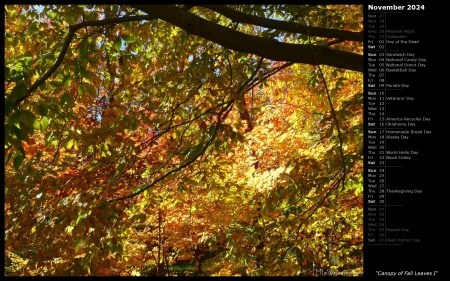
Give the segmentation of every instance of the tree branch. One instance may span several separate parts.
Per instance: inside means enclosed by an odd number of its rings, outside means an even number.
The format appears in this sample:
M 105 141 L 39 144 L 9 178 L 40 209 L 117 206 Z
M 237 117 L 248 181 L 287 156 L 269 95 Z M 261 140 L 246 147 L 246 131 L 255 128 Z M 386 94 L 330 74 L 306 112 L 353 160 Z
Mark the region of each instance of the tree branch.
M 27 91 L 26 94 L 15 101 L 15 105 L 19 105 L 23 101 L 29 97 L 32 93 L 35 90 L 51 76 L 58 68 L 61 65 L 74 36 L 76 31 L 82 28 L 89 26 L 100 26 L 119 23 L 133 21 L 150 20 L 154 19 L 150 16 L 146 15 L 147 16 L 129 16 L 118 18 L 112 18 L 96 21 L 85 21 L 78 24 L 73 25 L 69 25 L 69 31 L 64 41 L 60 52 L 56 60 L 50 69 L 48 69 L 46 73 L 33 83 Z
M 296 63 L 303 63 L 313 65 L 322 64 L 345 69 L 361 72 L 363 71 L 363 56 L 358 54 L 332 49 L 326 46 L 314 46 L 286 43 L 282 43 L 273 39 L 259 37 L 245 34 L 211 22 L 186 11 L 173 5 L 131 5 L 131 7 L 138 9 L 178 27 L 190 33 L 214 42 L 232 50 L 254 54 L 275 61 L 290 61 Z M 314 53 L 317 57 L 317 61 L 314 55 Z
M 234 10 L 223 5 L 201 5 L 201 6 L 219 13 L 235 22 L 245 23 L 288 32 L 297 33 L 308 33 L 313 36 L 328 38 L 337 38 L 343 40 L 363 42 L 363 32 L 355 32 L 336 29 L 332 29 L 316 27 L 311 27 L 295 23 L 270 19 L 247 14 Z
M 230 103 L 222 108 L 218 115 L 217 122 L 212 133 L 210 137 L 205 143 L 201 150 L 190 159 L 183 164 L 176 168 L 167 172 L 166 173 L 149 184 L 146 185 L 135 192 L 126 196 L 121 197 L 108 200 L 108 202 L 114 202 L 132 198 L 142 193 L 146 190 L 154 186 L 163 180 L 170 175 L 179 171 L 185 168 L 197 160 L 200 156 L 204 154 L 205 152 L 215 139 L 221 124 L 222 124 L 221 119 L 222 114 L 227 111 L 227 109 L 234 103 Z

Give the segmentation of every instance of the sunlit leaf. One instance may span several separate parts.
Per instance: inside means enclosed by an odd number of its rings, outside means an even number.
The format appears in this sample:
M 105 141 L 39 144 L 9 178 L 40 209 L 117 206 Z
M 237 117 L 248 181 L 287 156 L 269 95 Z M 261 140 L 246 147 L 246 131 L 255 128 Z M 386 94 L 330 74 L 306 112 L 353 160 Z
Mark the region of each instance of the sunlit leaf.
M 362 5 L 231 5 L 211 7 L 176 5 L 156 6 L 102 5 L 42 5 L 5 5 L 5 248 L 8 252 L 4 271 L 13 276 L 85 276 L 153 275 L 164 265 L 164 275 L 309 276 L 312 267 L 349 272 L 363 269 L 362 194 L 363 91 L 362 72 L 347 69 L 357 64 L 351 59 L 362 56 L 363 42 L 352 39 L 362 32 Z M 250 38 L 241 42 L 250 53 L 208 35 L 222 32 L 226 27 L 231 41 L 237 33 Z M 312 44 L 320 66 L 312 66 L 309 52 L 295 52 L 297 45 Z M 306 20 L 312 28 L 306 35 L 287 28 L 304 26 Z M 276 20 L 283 30 L 261 26 L 266 20 Z M 19 267 L 8 266 L 12 255 L 16 253 Z M 165 20 L 168 15 L 178 17 L 190 16 L 178 21 Z M 343 164 L 346 168 L 345 186 L 341 187 Z M 221 9 L 232 9 L 236 13 L 222 13 Z M 353 37 L 340 38 L 351 30 Z M 326 47 L 330 41 L 341 43 Z M 332 65 L 339 60 L 341 69 Z M 257 24 L 246 22 L 256 18 Z
M 117 37 L 114 42 L 114 48 L 118 51 L 120 51 L 122 47 L 122 39 L 121 37 Z
M 135 39 L 128 35 L 124 35 L 120 37 L 124 40 L 124 41 L 128 43 L 132 43 L 135 42 Z
M 18 170 L 22 164 L 23 160 L 23 157 L 21 153 L 20 152 L 16 152 L 15 156 L 14 157 L 13 164 L 15 169 Z

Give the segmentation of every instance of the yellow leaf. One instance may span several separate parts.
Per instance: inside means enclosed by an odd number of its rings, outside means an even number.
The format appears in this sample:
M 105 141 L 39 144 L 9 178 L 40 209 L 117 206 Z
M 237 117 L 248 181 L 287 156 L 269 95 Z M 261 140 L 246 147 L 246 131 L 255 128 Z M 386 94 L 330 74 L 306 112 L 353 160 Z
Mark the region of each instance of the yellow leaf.
M 245 176 L 249 178 L 252 177 L 252 176 L 255 171 L 255 170 L 254 166 L 252 166 L 245 172 Z
M 281 143 L 282 143 L 288 135 L 289 134 L 285 133 L 281 135 L 278 140 L 280 144 Z
M 71 233 L 74 228 L 74 227 L 69 225 L 69 226 L 66 227 L 66 231 L 67 233 Z
M 295 166 L 293 165 L 289 166 L 288 166 L 285 171 L 285 173 L 289 174 L 291 171 Z

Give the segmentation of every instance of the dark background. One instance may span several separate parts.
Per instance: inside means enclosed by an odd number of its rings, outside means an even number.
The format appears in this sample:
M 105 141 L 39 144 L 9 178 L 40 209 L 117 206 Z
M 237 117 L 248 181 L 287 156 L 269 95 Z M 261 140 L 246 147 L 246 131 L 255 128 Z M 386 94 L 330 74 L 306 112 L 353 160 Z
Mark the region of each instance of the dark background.
M 386 172 L 386 189 L 422 189 L 422 195 L 402 195 L 386 193 L 386 203 L 404 205 L 400 207 L 388 207 L 386 211 L 386 228 L 406 227 L 410 229 L 409 234 L 401 233 L 400 237 L 415 237 L 421 239 L 420 243 L 407 243 L 399 245 L 372 245 L 365 243 L 364 250 L 365 256 L 364 277 L 375 277 L 382 278 L 381 272 L 395 272 L 397 277 L 400 272 L 404 276 L 407 270 L 411 278 L 442 278 L 448 275 L 448 270 L 443 268 L 444 260 L 448 259 L 447 244 L 445 237 L 448 211 L 443 210 L 447 200 L 445 195 L 450 186 L 447 178 L 450 173 L 445 167 L 449 167 L 447 155 L 445 131 L 450 127 L 446 122 L 449 109 L 446 99 L 446 82 L 439 73 L 445 59 L 436 44 L 437 37 L 435 31 L 445 26 L 439 26 L 438 20 L 442 20 L 443 7 L 429 2 L 383 1 L 375 1 L 365 4 L 365 14 L 372 12 L 367 9 L 369 3 L 377 6 L 386 5 L 401 5 L 416 4 L 425 5 L 425 11 L 404 10 L 401 14 L 386 10 L 386 29 L 415 29 L 414 39 L 420 40 L 420 44 L 404 44 L 400 46 L 388 45 L 388 48 L 401 48 L 427 59 L 425 68 L 418 69 L 416 73 L 393 74 L 387 73 L 386 83 L 403 83 L 410 84 L 408 90 L 404 90 L 402 95 L 412 96 L 416 99 L 412 102 L 387 102 L 386 117 L 432 117 L 431 122 L 417 122 L 416 130 L 424 129 L 433 131 L 431 135 L 409 135 L 409 141 L 386 140 L 386 150 L 417 150 L 420 154 L 407 161 L 397 161 L 394 165 L 402 165 L 402 168 L 388 168 Z M 436 275 L 430 277 L 416 276 L 416 272 L 431 272 Z M 387 238 L 395 238 L 399 233 L 387 233 Z M 365 216 L 367 212 L 367 204 L 365 204 Z M 367 88 L 365 82 L 365 93 Z M 367 227 L 365 221 L 365 232 Z M 367 198 L 365 193 L 365 203 Z

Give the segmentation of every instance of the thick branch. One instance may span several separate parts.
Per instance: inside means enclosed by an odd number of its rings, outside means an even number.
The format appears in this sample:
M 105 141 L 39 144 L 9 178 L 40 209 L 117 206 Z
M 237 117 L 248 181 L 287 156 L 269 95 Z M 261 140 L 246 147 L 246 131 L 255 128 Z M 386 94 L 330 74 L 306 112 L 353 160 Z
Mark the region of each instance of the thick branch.
M 60 52 L 56 60 L 50 69 L 48 69 L 46 73 L 33 83 L 27 91 L 26 95 L 20 98 L 15 101 L 15 105 L 19 104 L 30 96 L 34 90 L 35 90 L 43 83 L 56 71 L 63 61 L 74 35 L 76 31 L 82 28 L 89 26 L 100 26 L 119 23 L 133 21 L 149 20 L 153 19 L 152 17 L 147 15 L 148 16 L 130 16 L 118 18 L 113 18 L 96 21 L 85 21 L 74 25 L 70 25 L 68 34 L 67 34 Z
M 314 36 L 328 38 L 337 38 L 343 40 L 363 42 L 363 32 L 355 32 L 336 29 L 332 29 L 316 27 L 312 27 L 295 23 L 264 18 L 239 12 L 223 5 L 201 5 L 204 7 L 210 9 L 223 15 L 235 22 L 251 24 L 287 32 L 309 34 L 310 36 Z
M 159 18 L 188 32 L 219 44 L 227 48 L 240 52 L 244 52 L 253 54 L 276 61 L 289 61 L 297 63 L 302 63 L 314 65 L 321 64 L 362 72 L 363 70 L 363 56 L 358 54 L 336 50 L 330 48 L 325 46 L 312 46 L 286 43 L 282 43 L 276 40 L 249 35 L 239 32 L 201 18 L 182 9 L 171 5 L 130 5 L 133 7 L 143 11 L 152 16 Z M 314 52 L 317 57 L 315 59 Z

